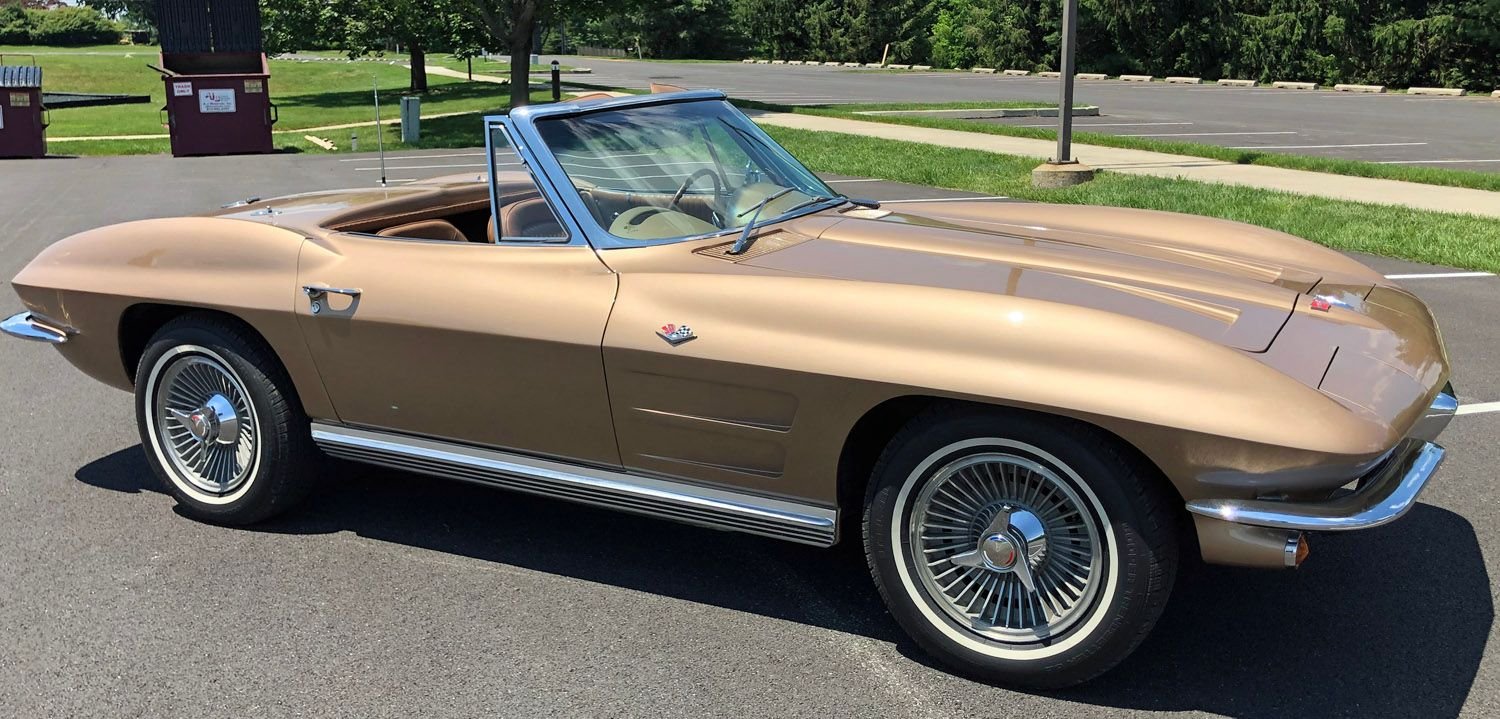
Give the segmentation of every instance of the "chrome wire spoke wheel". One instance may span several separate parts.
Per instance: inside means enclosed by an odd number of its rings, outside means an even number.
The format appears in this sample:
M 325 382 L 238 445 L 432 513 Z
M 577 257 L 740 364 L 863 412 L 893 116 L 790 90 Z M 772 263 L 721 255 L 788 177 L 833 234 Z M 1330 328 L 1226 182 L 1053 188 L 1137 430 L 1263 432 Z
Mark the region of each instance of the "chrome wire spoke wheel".
M 151 415 L 156 452 L 165 459 L 168 470 L 185 488 L 216 498 L 227 497 L 244 487 L 254 475 L 260 454 L 260 439 L 256 414 L 244 384 L 223 359 L 201 347 L 181 346 L 161 358 L 152 376 Z
M 912 502 L 906 529 L 911 565 L 931 602 L 958 627 L 989 641 L 1012 645 L 1041 643 L 1065 633 L 1090 613 L 1095 606 L 1107 560 L 1099 520 L 1077 490 L 1055 468 L 1022 453 L 987 451 L 957 458 L 935 470 Z

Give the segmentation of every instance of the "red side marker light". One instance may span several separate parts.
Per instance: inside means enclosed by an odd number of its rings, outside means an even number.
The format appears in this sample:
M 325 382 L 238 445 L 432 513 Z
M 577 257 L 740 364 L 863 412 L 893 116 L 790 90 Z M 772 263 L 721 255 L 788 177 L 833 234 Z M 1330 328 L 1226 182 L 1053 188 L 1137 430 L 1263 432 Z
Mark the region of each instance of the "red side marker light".
M 1321 297 L 1312 297 L 1310 304 L 1311 310 L 1326 312 L 1330 311 L 1332 305 L 1329 301 Z

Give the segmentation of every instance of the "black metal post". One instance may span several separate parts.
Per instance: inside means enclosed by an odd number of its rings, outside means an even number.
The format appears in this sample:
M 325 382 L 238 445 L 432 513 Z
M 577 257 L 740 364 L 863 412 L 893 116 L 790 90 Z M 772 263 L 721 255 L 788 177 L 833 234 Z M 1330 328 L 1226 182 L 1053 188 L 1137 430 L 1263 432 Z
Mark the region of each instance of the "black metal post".
M 561 98 L 560 68 L 558 60 L 551 61 L 551 74 L 552 98 L 554 102 L 559 102 Z
M 1062 20 L 1060 75 L 1059 124 L 1055 162 L 1060 164 L 1071 163 L 1072 108 L 1073 104 L 1075 65 L 1074 59 L 1076 30 L 1078 7 L 1078 0 L 1064 0 L 1064 10 Z

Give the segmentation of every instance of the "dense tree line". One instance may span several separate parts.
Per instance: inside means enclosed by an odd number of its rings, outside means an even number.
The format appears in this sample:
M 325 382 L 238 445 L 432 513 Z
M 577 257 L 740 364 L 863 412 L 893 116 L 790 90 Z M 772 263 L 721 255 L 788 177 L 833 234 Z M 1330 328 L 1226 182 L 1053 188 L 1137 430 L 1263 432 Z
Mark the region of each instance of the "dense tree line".
M 1500 86 L 1500 0 L 1080 0 L 1079 67 L 1085 71 L 1342 82 L 1458 86 L 1486 89 Z M 753 55 L 789 59 L 877 61 L 889 42 L 890 61 L 954 67 L 978 66 L 1047 69 L 1056 65 L 1061 0 L 659 0 L 592 19 L 570 21 L 548 34 L 549 49 L 578 45 L 635 46 L 646 56 L 728 58 Z
M 93 8 L 64 6 L 58 3 L 0 3 L 0 44 L 25 45 L 29 44 L 66 46 L 73 45 L 112 44 L 120 39 L 120 28 Z

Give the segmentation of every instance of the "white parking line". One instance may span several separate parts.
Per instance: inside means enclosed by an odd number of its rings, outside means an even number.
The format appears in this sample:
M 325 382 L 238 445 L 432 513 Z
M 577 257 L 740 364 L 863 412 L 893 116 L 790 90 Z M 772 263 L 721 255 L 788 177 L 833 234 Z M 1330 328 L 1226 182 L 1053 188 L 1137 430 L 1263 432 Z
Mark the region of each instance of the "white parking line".
M 1298 134 L 1294 131 L 1253 131 L 1251 132 L 1215 132 L 1193 133 L 1152 133 L 1122 134 L 1118 136 L 1153 137 L 1191 137 L 1224 136 L 1269 135 L 1291 135 Z
M 1487 402 L 1485 403 L 1479 403 L 1462 405 L 1456 410 L 1456 414 L 1461 415 L 1486 413 L 1500 411 L 1500 402 Z
M 1192 125 L 1192 122 L 1150 122 L 1128 123 L 1093 123 L 1087 124 L 1075 122 L 1073 128 L 1094 127 L 1112 127 L 1135 126 L 1173 126 Z M 1032 124 L 1016 125 L 1020 127 L 1042 127 L 1049 128 L 1056 127 L 1057 122 L 1042 124 Z
M 1388 279 L 1422 279 L 1426 278 L 1431 279 L 1457 278 L 1490 277 L 1496 276 L 1492 273 L 1486 272 L 1451 272 L 1449 273 L 1422 273 L 1400 274 L 1389 274 L 1384 276 Z
M 402 156 L 389 158 L 390 161 L 401 161 L 431 159 L 437 159 L 461 157 L 484 156 L 482 152 L 475 153 L 462 153 L 412 156 Z M 369 158 L 362 157 L 358 158 L 339 159 L 338 162 L 355 162 L 368 161 Z
M 383 169 L 390 171 L 399 170 L 431 169 L 454 168 L 465 168 L 486 167 L 486 163 L 468 163 L 464 164 L 444 164 L 434 165 L 398 166 L 388 165 L 385 169 L 378 166 L 370 167 L 362 167 L 354 168 L 355 171 L 377 171 Z M 497 166 L 513 166 L 523 164 L 518 162 L 511 162 L 507 163 L 497 163 Z
M 1007 196 L 976 196 L 974 197 L 925 198 L 912 199 L 880 200 L 880 204 L 897 203 L 921 203 L 944 202 L 973 201 L 996 200 L 1001 200 L 1012 199 Z
M 1244 146 L 1230 147 L 1226 149 L 1323 149 L 1348 148 L 1385 147 L 1410 146 L 1420 146 L 1429 144 L 1425 142 L 1406 142 L 1404 143 L 1376 143 L 1354 144 L 1320 145 L 1274 146 Z
M 1458 159 L 1447 159 L 1445 160 L 1409 160 L 1387 161 L 1376 161 L 1376 164 L 1462 164 L 1495 163 L 1500 162 L 1500 159 L 1456 160 Z

